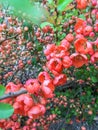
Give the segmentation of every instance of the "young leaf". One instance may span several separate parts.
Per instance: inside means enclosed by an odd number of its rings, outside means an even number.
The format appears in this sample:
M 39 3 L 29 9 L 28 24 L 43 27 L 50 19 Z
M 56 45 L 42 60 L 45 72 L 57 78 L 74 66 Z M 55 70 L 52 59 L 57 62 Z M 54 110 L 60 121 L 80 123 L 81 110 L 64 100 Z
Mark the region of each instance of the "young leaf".
M 0 103 L 0 119 L 4 119 L 8 118 L 13 114 L 14 110 L 12 106 L 10 104 Z
M 84 14 L 80 14 L 79 17 L 80 18 L 84 20 L 86 20 L 86 16 L 85 18 Z
M 2 85 L 0 85 L 0 96 L 2 96 L 5 92 L 5 87 Z
M 47 0 L 49 4 L 52 4 L 53 0 Z
M 59 0 L 58 8 L 57 6 L 58 11 L 63 11 L 67 6 L 68 5 L 74 0 Z
M 93 83 L 94 83 L 98 82 L 98 78 L 94 76 L 92 76 L 91 79 Z
M 52 24 L 48 22 L 45 22 L 41 23 L 40 27 L 42 28 L 48 25 L 52 27 L 53 27 L 53 24 Z

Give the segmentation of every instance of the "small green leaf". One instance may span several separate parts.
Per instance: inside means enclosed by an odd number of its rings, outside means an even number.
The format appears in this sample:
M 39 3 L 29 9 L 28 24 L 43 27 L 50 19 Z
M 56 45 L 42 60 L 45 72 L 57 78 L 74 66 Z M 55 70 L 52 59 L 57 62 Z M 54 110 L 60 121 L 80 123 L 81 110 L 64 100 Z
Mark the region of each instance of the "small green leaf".
M 34 58 L 36 57 L 32 58 L 32 64 L 34 64 L 34 66 L 37 62 L 36 58 Z
M 52 24 L 48 22 L 45 22 L 41 23 L 40 27 L 43 28 L 48 25 L 52 27 L 53 27 L 53 24 Z
M 52 4 L 53 2 L 53 0 L 47 0 L 49 4 Z
M 91 77 L 92 82 L 96 83 L 97 81 L 98 83 L 98 78 L 94 76 Z
M 4 119 L 8 118 L 13 114 L 14 110 L 12 106 L 10 104 L 0 103 L 0 119 Z
M 0 85 L 0 96 L 2 96 L 5 92 L 5 87 L 2 85 Z
M 85 18 L 84 14 L 80 14 L 79 17 L 80 18 L 84 20 L 86 20 L 86 16 Z
M 59 4 L 57 8 L 59 12 L 60 11 L 63 11 L 67 6 L 68 5 L 74 0 L 59 0 Z

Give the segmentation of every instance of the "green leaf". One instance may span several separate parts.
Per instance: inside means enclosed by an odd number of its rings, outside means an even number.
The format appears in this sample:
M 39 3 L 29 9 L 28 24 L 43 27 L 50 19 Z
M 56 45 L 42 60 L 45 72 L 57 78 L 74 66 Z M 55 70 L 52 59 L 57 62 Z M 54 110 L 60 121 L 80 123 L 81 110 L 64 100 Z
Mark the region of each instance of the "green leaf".
M 84 20 L 86 20 L 86 16 L 85 18 L 84 14 L 80 14 L 79 17 L 80 18 Z
M 34 58 L 36 57 L 32 58 L 32 64 L 34 64 L 34 66 L 37 62 L 36 58 Z
M 94 76 L 91 77 L 92 82 L 96 83 L 97 81 L 98 83 L 98 78 Z
M 0 119 L 4 119 L 8 118 L 13 114 L 14 110 L 12 106 L 10 104 L 0 103 Z
M 52 4 L 53 2 L 53 0 L 47 0 L 49 4 Z
M 53 27 L 53 24 L 52 24 L 48 22 L 45 22 L 41 23 L 40 27 L 43 28 L 48 25 L 52 27 Z
M 57 6 L 58 11 L 63 11 L 67 6 L 68 5 L 74 0 L 59 0 L 58 8 Z
M 5 92 L 5 87 L 2 85 L 0 85 L 0 96 L 2 96 Z

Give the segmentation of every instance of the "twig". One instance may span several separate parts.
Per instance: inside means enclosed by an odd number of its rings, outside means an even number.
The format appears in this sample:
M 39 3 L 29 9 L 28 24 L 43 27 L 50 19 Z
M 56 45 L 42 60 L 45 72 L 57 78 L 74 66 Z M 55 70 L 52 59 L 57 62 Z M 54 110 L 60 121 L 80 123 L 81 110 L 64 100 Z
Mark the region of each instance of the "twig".
M 7 40 L 9 40 L 17 37 L 19 34 L 17 34 L 11 37 L 8 37 L 3 40 L 0 41 L 0 45 Z
M 15 92 L 10 92 L 6 94 L 4 94 L 4 95 L 0 97 L 0 101 L 1 100 L 14 97 L 19 96 L 19 95 L 27 93 L 27 90 L 23 89 L 20 90 Z

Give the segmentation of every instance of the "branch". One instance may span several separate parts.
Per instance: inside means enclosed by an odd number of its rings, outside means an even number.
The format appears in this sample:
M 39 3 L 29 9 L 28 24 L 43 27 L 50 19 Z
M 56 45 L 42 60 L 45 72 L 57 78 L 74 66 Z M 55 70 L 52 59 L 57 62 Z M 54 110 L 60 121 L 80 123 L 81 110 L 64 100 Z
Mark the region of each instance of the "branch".
M 14 97 L 19 96 L 19 95 L 27 93 L 27 90 L 23 89 L 20 90 L 15 92 L 10 92 L 6 94 L 4 94 L 4 95 L 0 97 L 0 101 L 1 100 Z
M 5 39 L 0 41 L 0 45 L 7 40 L 15 38 L 20 34 L 17 34 L 11 37 L 9 37 Z

